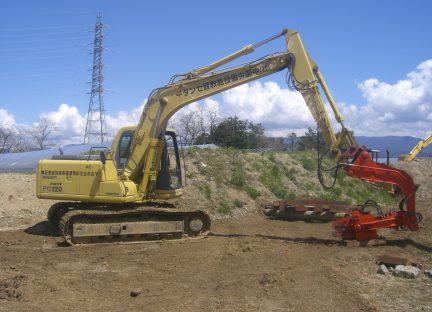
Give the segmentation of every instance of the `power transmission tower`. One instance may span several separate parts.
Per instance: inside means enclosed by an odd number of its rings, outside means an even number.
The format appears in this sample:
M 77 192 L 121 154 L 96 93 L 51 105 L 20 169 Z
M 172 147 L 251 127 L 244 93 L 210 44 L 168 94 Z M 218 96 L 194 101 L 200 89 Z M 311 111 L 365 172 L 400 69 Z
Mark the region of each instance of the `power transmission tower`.
M 88 111 L 86 126 L 84 137 L 84 144 L 91 143 L 92 139 L 101 143 L 104 142 L 104 136 L 106 135 L 105 126 L 105 114 L 103 98 L 103 82 L 104 78 L 103 73 L 103 61 L 102 57 L 103 49 L 103 29 L 104 25 L 101 20 L 101 14 L 98 12 L 94 32 L 95 32 L 93 53 L 92 79 L 91 84 L 90 97 Z

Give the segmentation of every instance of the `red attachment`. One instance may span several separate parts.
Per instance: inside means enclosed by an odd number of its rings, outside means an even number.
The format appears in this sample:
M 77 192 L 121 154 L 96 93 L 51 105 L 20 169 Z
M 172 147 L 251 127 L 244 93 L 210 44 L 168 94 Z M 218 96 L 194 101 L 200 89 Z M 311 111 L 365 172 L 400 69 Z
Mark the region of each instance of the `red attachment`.
M 345 163 L 344 169 L 349 176 L 373 182 L 390 183 L 397 186 L 398 190 L 402 192 L 403 198 L 399 204 L 401 211 L 391 211 L 387 213 L 382 217 L 371 214 L 357 209 L 353 211 L 351 216 L 339 219 L 332 223 L 337 233 L 347 240 L 368 240 L 376 238 L 377 234 L 376 230 L 380 228 L 395 228 L 402 227 L 407 228 L 413 231 L 418 230 L 418 221 L 415 212 L 415 195 L 417 188 L 410 176 L 405 172 L 387 165 L 378 163 L 372 160 L 369 154 L 364 146 L 350 149 L 342 155 L 341 161 L 347 162 L 352 159 L 351 163 Z M 401 210 L 405 204 L 406 210 Z

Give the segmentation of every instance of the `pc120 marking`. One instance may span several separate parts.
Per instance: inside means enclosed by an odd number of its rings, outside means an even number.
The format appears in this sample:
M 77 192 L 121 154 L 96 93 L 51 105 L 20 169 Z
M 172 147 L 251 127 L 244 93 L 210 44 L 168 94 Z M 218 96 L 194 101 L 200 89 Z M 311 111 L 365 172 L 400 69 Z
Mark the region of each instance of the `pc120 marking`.
M 62 187 L 60 186 L 43 186 L 42 188 L 43 192 L 58 192 L 58 193 L 62 192 Z

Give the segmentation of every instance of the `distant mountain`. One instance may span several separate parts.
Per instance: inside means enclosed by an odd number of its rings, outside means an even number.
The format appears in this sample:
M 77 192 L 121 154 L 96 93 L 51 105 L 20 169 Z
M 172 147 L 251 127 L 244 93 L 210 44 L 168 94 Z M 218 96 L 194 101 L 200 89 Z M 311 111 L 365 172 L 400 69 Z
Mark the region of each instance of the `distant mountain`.
M 396 157 L 401 154 L 405 154 L 410 153 L 411 149 L 422 139 L 409 136 L 394 136 L 374 137 L 360 136 L 356 136 L 356 139 L 359 145 L 364 145 L 370 149 L 376 149 L 381 151 L 381 156 L 385 158 L 387 148 L 390 152 L 391 157 Z M 418 156 L 427 156 L 432 155 L 432 145 L 430 145 L 423 150 Z
M 365 145 L 367 148 L 372 149 L 380 150 L 380 157 L 386 157 L 386 149 L 390 150 L 390 157 L 396 158 L 401 154 L 408 154 L 412 149 L 421 139 L 419 138 L 408 136 L 390 136 L 376 137 L 360 136 L 356 136 L 356 139 L 359 145 Z M 423 157 L 428 156 L 432 156 L 432 144 L 422 150 L 423 151 L 417 156 Z M 288 138 L 284 138 L 284 144 L 290 146 L 291 140 Z M 296 137 L 296 141 L 297 143 L 300 137 Z

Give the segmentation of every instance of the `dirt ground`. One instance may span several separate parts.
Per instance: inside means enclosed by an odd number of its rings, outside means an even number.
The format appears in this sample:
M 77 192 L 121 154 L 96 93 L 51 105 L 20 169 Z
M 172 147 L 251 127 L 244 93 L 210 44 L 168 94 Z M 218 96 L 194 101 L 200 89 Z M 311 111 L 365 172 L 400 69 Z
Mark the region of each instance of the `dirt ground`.
M 214 221 L 211 232 L 207 237 L 171 241 L 145 242 L 129 244 L 108 244 L 61 247 L 60 240 L 45 221 L 46 210 L 53 202 L 37 200 L 34 195 L 34 174 L 0 174 L 0 311 L 408 311 L 432 311 L 432 280 L 423 273 L 424 269 L 432 269 L 432 213 L 430 200 L 418 200 L 417 209 L 425 216 L 419 232 L 382 231 L 388 244 L 374 247 L 347 247 L 337 238 L 333 237 L 331 225 L 270 220 L 255 212 L 244 216 Z M 377 274 L 376 257 L 389 250 L 417 257 L 422 267 L 422 272 L 416 280 L 405 279 Z
M 419 185 L 419 188 L 417 189 L 416 198 L 419 199 L 432 199 L 432 157 L 419 157 L 410 162 L 403 162 L 399 161 L 392 165 L 403 170 L 407 172 L 413 179 L 415 183 Z

